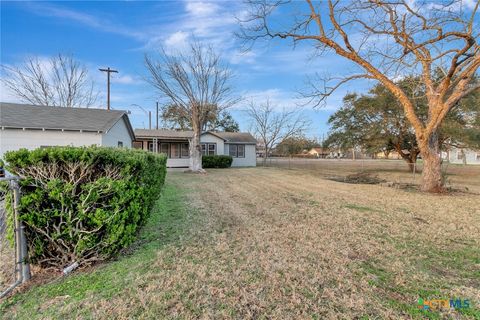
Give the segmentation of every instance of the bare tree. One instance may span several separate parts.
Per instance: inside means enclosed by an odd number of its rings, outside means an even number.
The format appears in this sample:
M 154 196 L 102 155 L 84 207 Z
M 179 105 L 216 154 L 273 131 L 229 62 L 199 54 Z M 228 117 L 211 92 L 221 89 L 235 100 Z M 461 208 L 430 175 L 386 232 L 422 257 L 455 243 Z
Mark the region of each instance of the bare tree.
M 43 63 L 37 56 L 29 58 L 19 67 L 14 67 L 2 65 L 2 68 L 5 73 L 1 80 L 10 91 L 22 101 L 36 105 L 67 107 L 89 107 L 93 105 L 97 99 L 99 93 L 94 90 L 94 83 L 89 79 L 87 68 L 71 56 L 66 56 L 60 54 Z
M 301 42 L 310 42 L 318 54 L 328 51 L 340 56 L 352 62 L 358 72 L 354 72 L 329 84 L 317 81 L 311 81 L 314 89 L 308 96 L 318 104 L 343 84 L 356 79 L 372 79 L 380 82 L 397 98 L 408 121 L 412 124 L 424 163 L 422 175 L 422 191 L 439 192 L 444 189 L 441 173 L 441 162 L 437 132 L 448 112 L 464 97 L 475 90 L 479 90 L 480 86 L 472 81 L 480 65 L 479 28 L 475 16 L 479 6 L 479 0 L 471 7 L 459 0 L 437 2 L 425 1 L 388 0 L 322 1 L 317 3 L 310 0 L 303 2 L 250 0 L 250 16 L 242 22 L 243 27 L 240 36 L 246 40 L 256 40 L 260 38 L 269 38 L 292 39 L 294 44 Z M 422 79 L 428 102 L 428 116 L 423 121 L 416 112 L 412 101 L 394 80 L 403 75 L 419 75 Z M 441 70 L 440 76 L 435 70 Z M 341 72 L 347 71 L 342 67 Z
M 268 155 L 272 148 L 282 141 L 294 137 L 301 136 L 309 125 L 309 121 L 296 109 L 276 111 L 267 99 L 265 103 L 257 105 L 253 102 L 248 106 L 247 113 L 252 123 L 252 129 L 253 133 L 264 146 L 263 163 L 265 166 Z
M 232 74 L 230 70 L 221 63 L 220 56 L 210 47 L 194 41 L 186 52 L 179 52 L 174 55 L 169 55 L 162 49 L 158 57 L 145 56 L 145 64 L 150 74 L 148 81 L 167 99 L 169 104 L 175 105 L 180 117 L 189 118 L 193 131 L 193 137 L 190 142 L 190 169 L 194 172 L 203 172 L 201 159 L 200 136 L 204 124 L 208 119 L 212 106 L 216 107 L 217 113 L 237 103 L 238 99 L 233 97 L 233 91 L 230 85 Z

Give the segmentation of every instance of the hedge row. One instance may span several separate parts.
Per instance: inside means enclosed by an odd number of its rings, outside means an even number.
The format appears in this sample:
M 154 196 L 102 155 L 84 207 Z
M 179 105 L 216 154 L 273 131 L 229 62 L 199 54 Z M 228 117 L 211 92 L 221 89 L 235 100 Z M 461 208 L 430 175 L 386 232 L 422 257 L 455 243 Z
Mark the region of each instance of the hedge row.
M 20 208 L 20 217 L 26 227 L 30 261 L 43 267 L 62 268 L 74 262 L 86 264 L 93 261 L 107 259 L 134 241 L 139 227 L 145 223 L 162 188 L 166 173 L 166 156 L 137 150 L 96 147 L 50 147 L 31 151 L 24 149 L 6 153 L 7 170 L 23 178 L 21 182 L 22 192 Z
M 206 155 L 202 156 L 202 167 L 205 168 L 226 168 L 231 167 L 233 160 L 234 159 L 230 156 L 226 155 Z

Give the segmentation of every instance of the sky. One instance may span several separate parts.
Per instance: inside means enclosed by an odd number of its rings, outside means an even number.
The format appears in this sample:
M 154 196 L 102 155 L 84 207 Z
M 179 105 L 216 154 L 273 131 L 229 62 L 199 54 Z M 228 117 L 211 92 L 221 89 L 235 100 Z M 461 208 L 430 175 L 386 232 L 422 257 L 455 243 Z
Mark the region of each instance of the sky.
M 341 58 L 329 53 L 311 60 L 312 52 L 309 46 L 293 46 L 291 42 L 281 40 L 258 42 L 248 51 L 243 50 L 241 40 L 235 37 L 234 32 L 239 30 L 238 18 L 245 14 L 245 9 L 239 1 L 206 2 L 186 1 L 139 2 L 135 1 L 97 1 L 17 2 L 1 1 L 1 64 L 12 66 L 21 64 L 27 57 L 36 56 L 46 60 L 59 53 L 72 55 L 86 66 L 97 88 L 101 93 L 97 104 L 99 108 L 106 108 L 106 73 L 98 72 L 98 68 L 112 67 L 120 72 L 112 75 L 111 96 L 112 109 L 131 110 L 130 120 L 135 128 L 148 127 L 148 116 L 137 105 L 154 114 L 156 101 L 161 99 L 158 92 L 144 80 L 148 75 L 143 61 L 145 54 L 158 54 L 158 50 L 162 47 L 171 52 L 182 50 L 191 39 L 211 44 L 234 73 L 233 88 L 242 101 L 230 110 L 235 119 L 239 122 L 242 131 L 248 131 L 251 125 L 245 111 L 246 105 L 251 102 L 262 103 L 267 99 L 277 108 L 299 108 L 299 92 L 305 89 L 307 77 L 316 72 L 334 75 L 346 64 Z M 306 135 L 320 139 L 328 133 L 327 118 L 341 106 L 342 97 L 349 92 L 365 92 L 370 85 L 366 82 L 357 82 L 337 91 L 323 107 L 304 106 L 303 111 L 312 123 Z M 15 102 L 19 100 L 1 87 L 1 102 Z

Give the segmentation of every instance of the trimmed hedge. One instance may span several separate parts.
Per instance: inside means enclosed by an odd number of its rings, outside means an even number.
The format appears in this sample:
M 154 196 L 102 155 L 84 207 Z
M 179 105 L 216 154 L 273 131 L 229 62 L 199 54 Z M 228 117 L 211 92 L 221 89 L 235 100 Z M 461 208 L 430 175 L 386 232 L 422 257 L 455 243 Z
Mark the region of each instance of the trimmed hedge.
M 7 170 L 23 178 L 21 182 L 22 192 L 20 207 L 20 219 L 24 222 L 26 235 L 28 241 L 30 261 L 43 267 L 62 268 L 74 262 L 84 264 L 112 257 L 121 249 L 133 242 L 139 229 L 146 221 L 163 186 L 166 173 L 166 156 L 138 150 L 97 147 L 49 147 L 30 151 L 25 149 L 6 153 Z
M 204 155 L 206 156 L 202 156 L 202 167 L 205 168 L 226 168 L 231 167 L 233 160 L 234 159 L 230 156 L 226 155 Z

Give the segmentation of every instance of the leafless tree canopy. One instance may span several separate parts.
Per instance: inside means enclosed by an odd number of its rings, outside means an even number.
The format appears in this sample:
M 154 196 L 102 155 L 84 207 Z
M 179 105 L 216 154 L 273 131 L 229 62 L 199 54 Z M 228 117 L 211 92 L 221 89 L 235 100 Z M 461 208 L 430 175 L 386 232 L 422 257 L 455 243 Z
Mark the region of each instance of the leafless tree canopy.
M 194 113 L 198 113 L 201 125 L 211 110 L 211 106 L 215 106 L 220 111 L 226 109 L 238 101 L 233 96 L 233 90 L 230 84 L 232 73 L 227 67 L 222 65 L 219 55 L 210 47 L 205 46 L 197 42 L 193 42 L 190 46 L 188 51 L 184 52 L 177 52 L 173 55 L 169 54 L 162 48 L 157 56 L 145 55 L 145 63 L 150 75 L 148 79 L 149 83 L 153 86 L 172 104 L 176 106 L 184 113 L 191 116 Z
M 252 102 L 248 107 L 247 112 L 249 117 L 252 122 L 252 130 L 254 134 L 260 141 L 263 145 L 265 149 L 264 156 L 264 160 L 266 159 L 270 150 L 277 144 L 283 140 L 293 137 L 302 135 L 309 126 L 309 122 L 300 111 L 294 109 L 290 110 L 284 109 L 280 111 L 275 110 L 268 100 L 264 103 L 258 105 Z
M 157 56 L 145 55 L 145 64 L 150 76 L 148 80 L 170 104 L 175 105 L 177 112 L 181 113 L 181 117 L 190 119 L 194 135 L 191 151 L 191 169 L 195 171 L 201 171 L 201 159 L 199 139 L 203 125 L 212 112 L 212 106 L 215 106 L 217 114 L 239 101 L 234 96 L 231 84 L 232 74 L 228 67 L 223 65 L 219 55 L 210 47 L 195 42 L 190 45 L 189 50 L 171 55 L 162 49 Z
M 58 55 L 44 63 L 37 57 L 28 58 L 21 67 L 2 66 L 4 73 L 1 80 L 10 91 L 20 99 L 26 103 L 37 105 L 69 107 L 91 107 L 96 101 L 99 93 L 94 90 L 94 83 L 88 78 L 88 71 L 86 67 L 77 61 L 71 56 Z
M 306 95 L 318 104 L 340 86 L 354 79 L 373 79 L 382 83 L 400 102 L 406 117 L 413 126 L 424 159 L 429 158 L 424 173 L 434 167 L 430 180 L 431 189 L 437 189 L 440 177 L 437 136 L 436 132 L 447 114 L 463 97 L 480 88 L 473 80 L 480 65 L 479 29 L 477 13 L 480 1 L 470 7 L 463 2 L 455 0 L 449 1 L 364 0 L 344 1 L 281 1 L 249 0 L 250 16 L 241 23 L 243 27 L 240 36 L 248 42 L 263 38 L 291 39 L 293 43 L 308 42 L 321 54 L 327 50 L 351 61 L 358 71 L 328 83 L 314 79 L 310 81 L 314 90 Z M 402 89 L 394 81 L 404 75 L 420 75 L 424 86 L 429 106 L 428 117 L 423 121 L 416 112 L 412 101 Z

